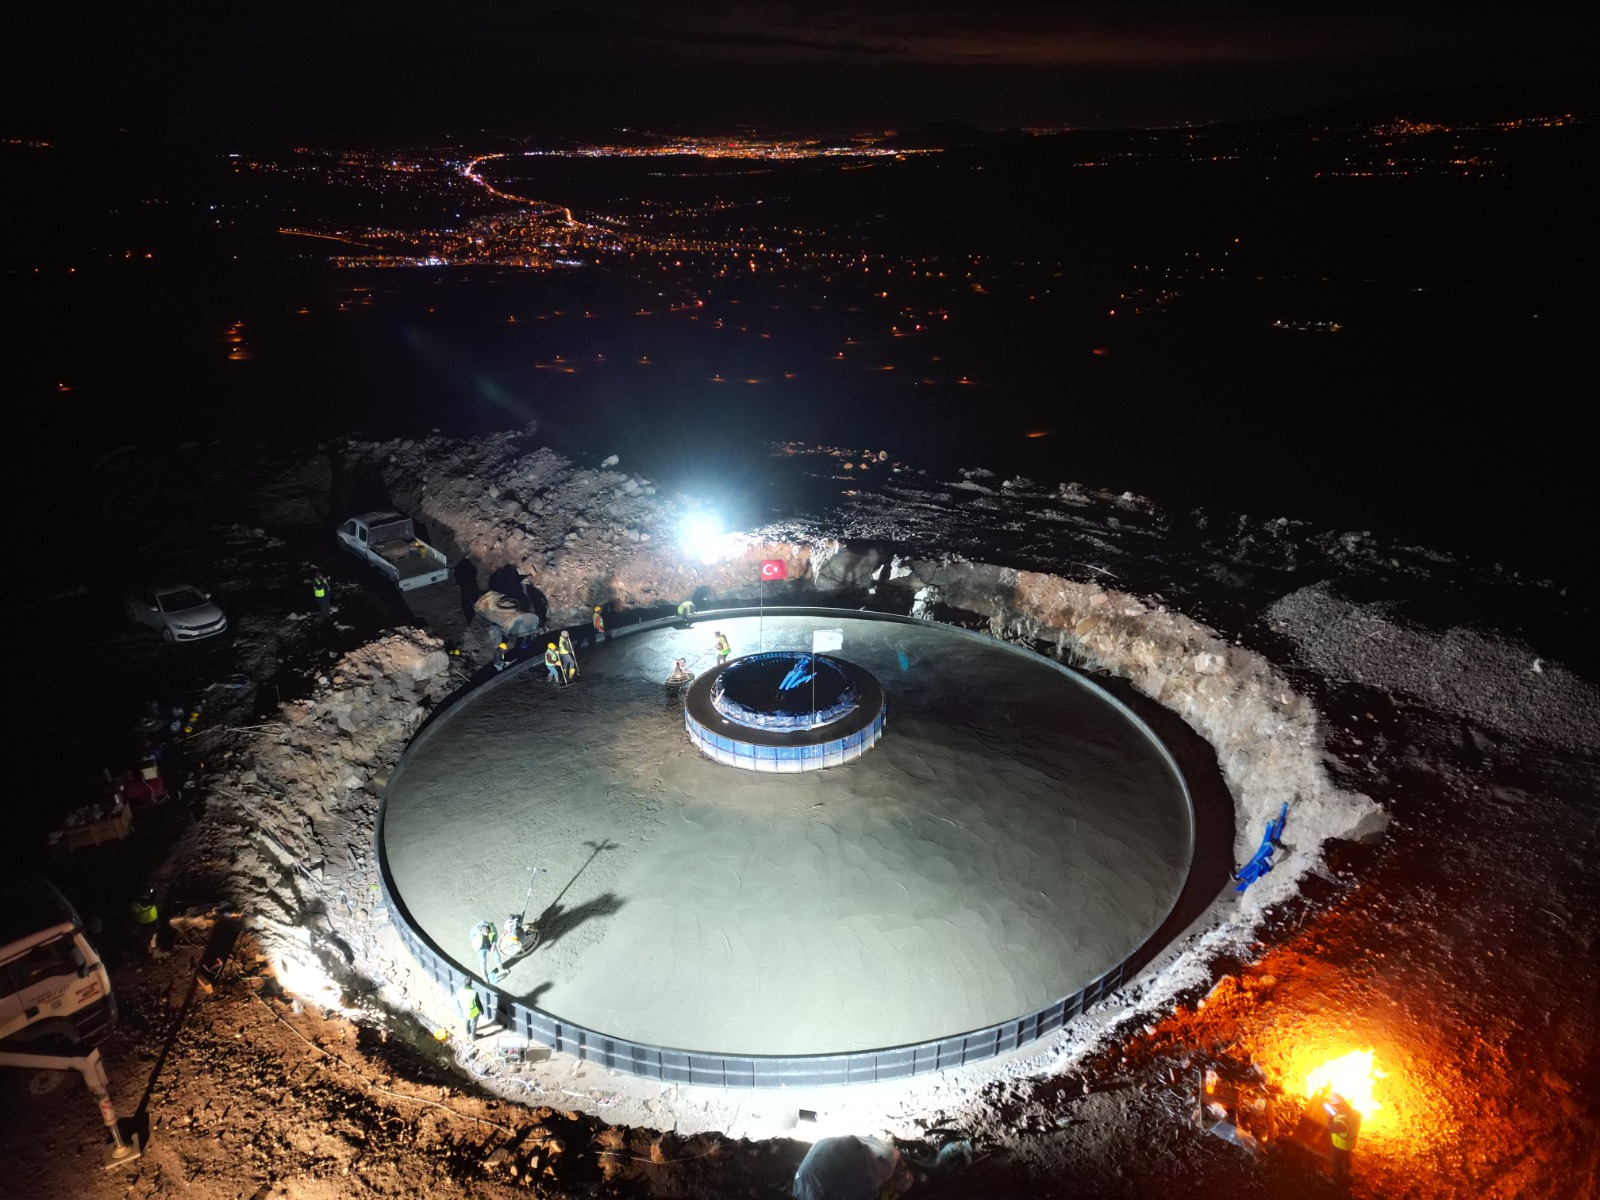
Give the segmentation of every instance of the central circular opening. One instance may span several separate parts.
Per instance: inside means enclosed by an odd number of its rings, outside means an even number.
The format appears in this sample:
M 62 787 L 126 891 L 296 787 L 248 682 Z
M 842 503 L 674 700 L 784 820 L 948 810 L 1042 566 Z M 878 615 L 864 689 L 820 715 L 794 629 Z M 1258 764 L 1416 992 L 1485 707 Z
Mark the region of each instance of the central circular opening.
M 777 651 L 749 655 L 729 664 L 712 685 L 712 704 L 730 722 L 749 728 L 792 730 L 814 728 L 840 719 L 855 709 L 860 696 L 844 663 L 821 654 Z
M 849 661 L 803 650 L 763 651 L 734 660 L 693 681 L 684 696 L 684 722 L 690 740 L 707 756 L 723 764 L 756 771 L 781 772 L 812 771 L 853 761 L 876 744 L 883 733 L 887 708 L 883 689 L 871 673 Z

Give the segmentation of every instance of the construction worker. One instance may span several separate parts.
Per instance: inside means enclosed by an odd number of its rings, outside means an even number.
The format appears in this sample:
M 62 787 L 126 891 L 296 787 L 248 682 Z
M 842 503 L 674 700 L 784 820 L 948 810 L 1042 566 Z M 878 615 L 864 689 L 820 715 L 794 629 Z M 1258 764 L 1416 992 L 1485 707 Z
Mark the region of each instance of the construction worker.
M 543 659 L 552 681 L 565 685 L 567 681 L 564 670 L 563 662 L 556 643 L 548 643 Z
M 1332 1093 L 1324 1103 L 1324 1109 L 1329 1114 L 1330 1154 L 1330 1169 L 1334 1182 L 1342 1187 L 1348 1185 L 1350 1174 L 1350 1158 L 1357 1141 L 1362 1116 L 1340 1094 Z
M 568 630 L 564 629 L 559 633 L 558 644 L 558 652 L 564 669 L 569 680 L 575 677 L 578 671 L 574 647 Z
M 176 945 L 177 935 L 166 915 L 162 914 L 154 924 L 149 943 L 149 954 L 152 959 L 158 961 L 168 957 Z
M 482 969 L 482 977 L 489 983 L 495 982 L 504 964 L 498 945 L 498 933 L 494 924 L 488 920 L 482 920 L 473 927 L 471 934 L 471 943 L 474 950 L 479 955 Z M 492 954 L 496 963 L 496 969 L 490 969 L 489 960 Z
M 719 665 L 726 663 L 731 655 L 731 644 L 721 631 L 716 631 L 715 636 L 715 647 Z
M 692 599 L 686 599 L 677 606 L 677 616 L 686 623 L 689 623 L 695 612 L 695 606 Z
M 155 936 L 160 926 L 159 913 L 154 889 L 145 889 L 138 898 L 130 901 L 129 909 L 133 924 L 134 943 L 147 953 L 155 953 Z
M 476 988 L 469 979 L 462 984 L 455 994 L 455 1001 L 458 1012 L 463 1018 L 468 1039 L 476 1040 L 478 1022 L 484 1011 Z
M 329 619 L 331 612 L 330 586 L 324 576 L 319 572 L 314 574 L 312 581 L 312 593 L 318 604 L 320 622 L 326 623 Z
M 593 606 L 592 621 L 592 630 L 594 637 L 597 641 L 606 634 L 606 629 L 601 606 Z
M 522 936 L 525 931 L 520 913 L 509 913 L 503 924 L 500 936 L 500 945 L 506 959 L 515 959 L 522 951 Z
M 508 643 L 502 640 L 498 643 L 493 661 L 494 670 L 498 672 L 504 670 L 510 661 L 510 652 Z

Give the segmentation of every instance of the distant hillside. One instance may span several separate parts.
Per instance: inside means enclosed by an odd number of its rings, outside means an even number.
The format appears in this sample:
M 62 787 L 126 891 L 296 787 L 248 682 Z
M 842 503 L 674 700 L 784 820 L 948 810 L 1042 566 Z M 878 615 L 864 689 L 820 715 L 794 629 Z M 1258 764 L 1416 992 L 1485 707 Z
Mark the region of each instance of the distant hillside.
M 1285 120 L 1297 124 L 1374 124 L 1401 118 L 1416 121 L 1469 122 L 1494 121 L 1571 112 L 1593 114 L 1600 109 L 1600 76 L 1589 75 L 1535 84 L 1390 93 L 1358 97 Z
M 1031 135 L 1020 129 L 997 131 L 984 130 L 958 121 L 946 121 L 928 124 L 909 131 L 901 131 L 872 143 L 873 148 L 895 150 L 934 150 L 1013 143 L 1030 140 Z

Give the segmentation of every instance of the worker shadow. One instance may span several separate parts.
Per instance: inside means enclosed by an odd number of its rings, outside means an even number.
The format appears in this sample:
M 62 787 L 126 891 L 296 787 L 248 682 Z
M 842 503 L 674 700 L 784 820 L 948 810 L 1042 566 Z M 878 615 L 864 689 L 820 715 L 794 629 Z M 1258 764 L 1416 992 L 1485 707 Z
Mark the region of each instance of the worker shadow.
M 553 987 L 553 981 L 548 980 L 525 993 L 516 993 L 499 986 L 491 986 L 486 1021 L 479 1027 L 481 1033 L 516 1034 L 515 1005 L 520 1004 L 537 1009 L 543 995 Z
M 194 969 L 189 975 L 187 989 L 152 1065 L 147 1083 L 134 1114 L 120 1124 L 124 1131 L 137 1135 L 141 1146 L 148 1146 L 150 1131 L 149 1106 L 167 1060 L 200 993 L 210 994 L 227 968 L 242 927 L 239 921 L 225 918 L 214 927 Z
M 460 593 L 460 604 L 462 615 L 469 619 L 475 614 L 475 604 L 480 594 L 477 571 L 470 559 L 463 557 L 457 564 L 453 571 L 453 576 Z
M 543 592 L 520 574 L 513 565 L 505 564 L 490 574 L 487 583 L 488 589 L 511 597 L 526 605 L 528 610 L 538 617 L 542 625 L 548 617 L 548 600 Z
M 607 892 L 569 908 L 558 902 L 552 902 L 536 917 L 537 937 L 532 947 L 518 958 L 526 957 L 555 943 L 589 921 L 613 915 L 625 905 L 626 901 L 613 893 Z

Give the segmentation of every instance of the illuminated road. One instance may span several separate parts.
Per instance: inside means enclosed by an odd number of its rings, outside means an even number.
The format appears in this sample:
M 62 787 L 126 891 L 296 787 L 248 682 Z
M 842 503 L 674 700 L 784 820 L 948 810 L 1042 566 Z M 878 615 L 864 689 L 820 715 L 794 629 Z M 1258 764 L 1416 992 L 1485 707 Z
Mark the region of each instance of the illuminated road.
M 479 172 L 480 165 L 486 162 L 511 157 L 503 152 L 481 156 L 472 160 L 462 168 L 462 175 L 497 198 L 532 208 L 538 216 L 554 216 L 558 213 L 569 228 L 578 225 L 568 207 L 550 202 L 516 195 L 499 189 L 488 182 Z

